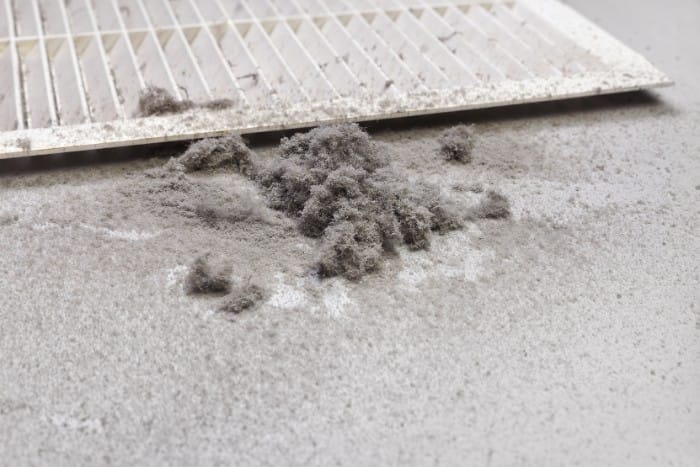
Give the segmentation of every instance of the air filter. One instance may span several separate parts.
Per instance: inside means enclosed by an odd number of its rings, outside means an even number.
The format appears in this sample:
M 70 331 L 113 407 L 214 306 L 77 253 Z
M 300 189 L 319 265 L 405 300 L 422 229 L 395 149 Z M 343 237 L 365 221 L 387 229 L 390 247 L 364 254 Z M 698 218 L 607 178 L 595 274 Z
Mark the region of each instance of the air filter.
M 193 139 L 233 132 L 248 133 L 312 126 L 324 123 L 383 119 L 626 91 L 671 84 L 668 78 L 645 60 L 568 7 L 554 0 L 0 0 L 0 158 Z M 148 86 L 161 87 L 177 99 L 203 103 L 228 98 L 231 106 L 202 106 L 172 115 L 142 118 L 139 114 L 139 93 Z

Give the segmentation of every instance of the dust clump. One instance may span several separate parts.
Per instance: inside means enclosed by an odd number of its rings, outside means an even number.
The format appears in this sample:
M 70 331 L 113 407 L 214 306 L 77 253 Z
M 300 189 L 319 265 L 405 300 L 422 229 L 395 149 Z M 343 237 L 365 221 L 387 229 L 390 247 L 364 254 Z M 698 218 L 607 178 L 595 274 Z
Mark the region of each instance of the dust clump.
M 328 228 L 328 232 L 326 233 L 318 262 L 318 272 L 323 277 L 342 276 L 351 280 L 357 280 L 366 274 L 378 270 L 385 250 L 381 241 L 381 233 L 380 228 L 367 222 L 360 222 L 344 221 Z
M 141 176 L 122 185 L 119 190 L 122 195 L 142 205 L 161 218 L 172 219 L 176 216 L 213 227 L 223 228 L 233 223 L 264 224 L 272 225 L 281 222 L 251 187 L 247 187 L 244 183 L 234 183 L 229 179 L 196 177 L 188 175 L 185 166 L 177 159 L 173 158 L 163 166 L 148 170 Z
M 503 195 L 490 189 L 486 194 L 484 199 L 475 207 L 468 211 L 467 218 L 471 220 L 482 219 L 504 219 L 510 217 L 511 213 L 509 200 Z
M 419 182 L 410 184 L 400 180 L 400 186 L 395 189 L 399 196 L 395 203 L 399 208 L 400 212 L 406 215 L 398 215 L 400 222 L 405 217 L 415 216 L 416 207 L 425 209 L 430 214 L 427 218 L 430 231 L 434 231 L 440 233 L 445 233 L 463 227 L 462 215 L 454 204 L 444 198 L 440 193 L 440 189 L 436 186 Z M 422 209 L 418 209 L 419 216 Z
M 238 135 L 224 136 L 226 137 L 204 139 L 200 141 L 193 143 L 183 155 L 176 159 L 176 162 L 182 165 L 187 172 L 219 169 L 220 168 L 230 168 L 244 175 L 251 175 L 253 167 L 252 158 L 252 152 L 248 147 L 242 138 Z
M 26 138 L 18 138 L 16 141 L 17 146 L 24 151 L 27 152 L 31 151 L 32 147 L 32 143 L 31 139 L 24 137 Z
M 341 276 L 356 281 L 367 274 L 378 270 L 387 254 L 395 253 L 397 245 L 402 243 L 414 250 L 427 249 L 430 245 L 431 232 L 445 232 L 462 227 L 462 217 L 440 195 L 436 187 L 408 182 L 394 172 L 381 150 L 357 124 L 342 124 L 337 126 L 320 127 L 303 134 L 297 134 L 282 141 L 278 159 L 260 170 L 256 178 L 265 190 L 271 208 L 282 211 L 297 219 L 299 230 L 306 236 L 321 239 L 318 273 L 323 277 Z
M 186 276 L 184 285 L 185 291 L 188 295 L 213 294 L 221 294 L 230 292 L 231 288 L 231 283 L 230 276 L 233 269 L 229 266 L 223 265 L 213 261 L 211 253 L 208 253 L 197 258 L 191 266 L 188 275 Z
M 474 183 L 469 185 L 462 183 L 457 183 L 452 186 L 452 190 L 459 192 L 469 192 L 479 194 L 484 192 L 484 186 L 480 183 Z
M 380 167 L 386 164 L 377 154 L 367 134 L 359 129 L 357 125 L 348 124 L 331 127 L 320 127 L 303 134 L 299 133 L 289 138 L 283 139 L 280 148 L 280 158 L 260 174 L 259 181 L 266 190 L 270 206 L 293 216 L 301 215 L 314 190 L 317 199 L 321 193 L 322 188 L 332 172 L 336 172 L 328 183 L 333 185 L 333 180 L 346 184 L 343 189 L 347 192 L 346 199 L 358 194 L 347 191 L 353 188 L 360 189 L 358 182 Z M 319 233 L 323 230 L 321 226 Z
M 0 227 L 4 226 L 8 226 L 19 221 L 19 216 L 16 214 L 6 213 L 0 212 Z
M 482 184 L 480 183 L 475 183 L 469 187 L 469 190 L 470 192 L 479 194 L 484 192 L 484 188 Z
M 440 153 L 445 160 L 459 162 L 465 164 L 470 163 L 472 159 L 473 142 L 470 128 L 465 125 L 459 125 L 447 130 L 439 137 L 438 141 L 440 145 Z
M 250 283 L 235 287 L 223 300 L 218 310 L 225 313 L 239 314 L 247 310 L 251 310 L 263 301 L 265 297 L 265 293 L 263 288 L 256 284 Z
M 205 108 L 211 110 L 221 110 L 230 108 L 234 106 L 235 101 L 228 99 L 216 99 L 211 101 L 210 101 L 203 104 L 199 107 Z
M 166 89 L 154 86 L 149 86 L 141 91 L 139 98 L 139 114 L 144 117 L 180 113 L 195 108 L 202 108 L 210 110 L 222 110 L 230 108 L 235 105 L 235 101 L 230 99 L 217 99 L 202 103 L 196 103 L 188 99 L 179 101 Z
M 141 91 L 138 105 L 141 116 L 146 117 L 157 115 L 162 115 L 182 112 L 192 108 L 196 105 L 190 100 L 177 101 L 166 89 L 154 86 L 149 86 Z
M 273 224 L 277 221 L 265 212 L 264 204 L 248 195 L 241 195 L 238 199 L 230 201 L 224 205 L 214 200 L 205 200 L 194 205 L 194 214 L 202 221 L 208 225 L 214 227 L 224 224 L 240 223 L 244 222 Z

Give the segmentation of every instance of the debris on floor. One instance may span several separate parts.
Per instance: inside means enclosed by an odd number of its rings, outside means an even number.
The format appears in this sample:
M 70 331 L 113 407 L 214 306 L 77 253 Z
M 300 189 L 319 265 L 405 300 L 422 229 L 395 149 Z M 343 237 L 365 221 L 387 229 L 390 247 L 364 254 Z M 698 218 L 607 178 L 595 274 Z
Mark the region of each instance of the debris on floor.
M 509 199 L 496 191 L 485 191 L 482 183 L 450 183 L 446 190 L 421 178 L 412 178 L 390 158 L 388 146 L 376 142 L 355 123 L 318 128 L 283 139 L 276 151 L 263 157 L 251 151 L 240 136 L 233 135 L 194 142 L 181 156 L 172 158 L 163 166 L 151 169 L 125 183 L 120 190 L 125 197 L 124 206 L 141 205 L 168 222 L 188 222 L 195 228 L 208 227 L 219 231 L 210 238 L 247 238 L 255 246 L 269 241 L 270 235 L 290 240 L 306 238 L 313 245 L 306 271 L 321 278 L 339 276 L 354 282 L 381 269 L 384 263 L 397 255 L 401 245 L 409 251 L 428 250 L 435 234 L 443 234 L 463 228 L 465 223 L 486 219 L 503 219 L 510 215 Z M 188 294 L 231 294 L 221 304 L 221 310 L 237 313 L 255 306 L 263 298 L 262 288 L 256 285 L 234 286 L 231 281 L 233 258 L 224 254 L 214 265 L 212 254 L 196 258 L 184 283 Z M 210 240 L 206 248 L 222 253 L 214 242 Z M 482 198 L 478 203 L 464 206 L 464 200 Z M 460 135 L 465 126 L 445 134 Z M 243 273 L 253 272 L 249 259 Z M 462 142 L 462 148 L 471 147 L 471 141 Z
M 473 142 L 470 128 L 465 125 L 459 125 L 447 130 L 439 137 L 440 149 L 440 153 L 442 157 L 449 161 L 454 161 L 462 163 L 470 163 L 472 159 Z
M 176 162 L 182 165 L 187 172 L 218 169 L 221 168 L 229 168 L 244 175 L 251 175 L 253 166 L 252 163 L 252 153 L 241 137 L 237 135 L 231 135 L 226 137 L 206 139 L 193 143 L 183 155 L 176 159 Z
M 210 252 L 195 259 L 190 268 L 184 284 L 185 292 L 189 295 L 212 294 L 217 294 L 228 293 L 231 289 L 231 281 L 232 267 L 221 260 L 215 261 Z
M 510 204 L 509 200 L 503 195 L 495 191 L 492 190 L 487 192 L 485 198 L 475 207 L 468 210 L 467 219 L 471 220 L 482 219 L 503 219 L 507 218 L 511 215 Z
M 304 235 L 322 240 L 318 272 L 323 277 L 342 276 L 352 281 L 379 269 L 386 256 L 394 252 L 397 245 L 402 243 L 415 250 L 429 248 L 431 231 L 444 232 L 460 228 L 462 224 L 460 213 L 442 198 L 436 188 L 421 184 L 409 184 L 392 170 L 387 158 L 356 123 L 315 128 L 307 133 L 300 133 L 282 141 L 278 159 L 260 170 L 257 179 L 264 188 L 271 208 L 283 211 L 298 221 L 299 229 Z
M 223 223 L 227 224 L 240 222 L 273 224 L 280 222 L 273 211 L 267 208 L 252 187 L 247 187 L 229 180 L 212 180 L 206 177 L 195 177 L 188 174 L 182 160 L 191 166 L 195 165 L 190 158 L 192 148 L 179 158 L 173 158 L 163 166 L 148 170 L 143 175 L 135 177 L 122 185 L 119 190 L 126 199 L 123 208 L 128 209 L 135 205 L 141 205 L 160 217 L 167 218 L 178 216 L 194 220 L 216 227 Z M 233 151 L 218 156 L 216 152 L 205 154 L 197 153 L 198 163 L 208 166 L 213 164 L 212 157 L 223 163 L 218 165 L 233 167 L 235 173 L 247 164 L 239 159 L 233 162 L 234 155 L 240 154 L 234 145 L 226 144 L 226 137 L 223 142 L 217 143 L 194 142 L 193 148 L 205 146 L 211 149 L 225 147 Z M 241 177 L 240 181 L 245 182 L 245 178 Z
M 243 285 L 235 287 L 223 300 L 219 308 L 219 311 L 227 313 L 239 314 L 244 311 L 252 309 L 262 302 L 265 297 L 264 291 L 262 287 L 256 284 L 250 282 Z

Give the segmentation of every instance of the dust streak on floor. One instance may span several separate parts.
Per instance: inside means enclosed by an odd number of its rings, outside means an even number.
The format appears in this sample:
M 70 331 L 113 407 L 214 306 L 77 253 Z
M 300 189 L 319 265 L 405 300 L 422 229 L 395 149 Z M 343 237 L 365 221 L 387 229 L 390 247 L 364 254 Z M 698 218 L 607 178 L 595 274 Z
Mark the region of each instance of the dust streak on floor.
M 435 237 L 430 252 L 402 252 L 379 273 L 354 284 L 340 278 L 319 282 L 307 273 L 317 245 L 272 211 L 249 228 L 222 231 L 184 217 L 157 216 L 139 204 L 125 203 L 118 189 L 164 159 L 157 159 L 0 178 L 0 456 L 2 463 L 72 465 L 104 464 L 369 465 L 658 464 L 689 465 L 699 457 L 700 421 L 700 296 L 700 178 L 700 107 L 697 68 L 658 52 L 659 65 L 677 74 L 678 87 L 661 93 L 663 100 L 636 95 L 462 115 L 460 121 L 477 123 L 473 164 L 452 166 L 433 156 L 439 134 L 458 120 L 400 129 L 376 129 L 372 135 L 388 147 L 398 167 L 416 179 L 436 183 L 465 204 L 473 194 L 459 187 L 499 188 L 512 202 L 513 218 L 508 221 L 478 221 L 464 230 Z M 188 298 L 181 287 L 189 262 L 202 251 L 214 248 L 233 258 L 236 273 L 269 277 L 270 298 L 264 306 L 234 318 L 215 312 L 215 301 Z M 609 28 L 642 48 L 647 38 L 625 33 L 622 13 Z M 650 2 L 640 2 L 637 21 L 658 16 Z M 255 197 L 258 193 L 241 177 L 240 189 Z M 690 25 L 680 19 L 678 28 L 691 36 Z M 698 5 L 680 2 L 698 17 Z M 670 51 L 678 35 L 663 38 Z M 262 155 L 271 155 L 272 147 L 255 147 Z

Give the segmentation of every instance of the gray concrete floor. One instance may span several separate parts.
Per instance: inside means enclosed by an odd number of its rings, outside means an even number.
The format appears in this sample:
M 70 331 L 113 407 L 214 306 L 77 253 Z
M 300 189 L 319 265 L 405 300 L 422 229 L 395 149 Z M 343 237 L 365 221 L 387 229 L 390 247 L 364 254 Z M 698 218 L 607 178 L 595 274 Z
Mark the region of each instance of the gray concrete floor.
M 639 94 L 462 114 L 400 129 L 376 128 L 374 137 L 391 145 L 404 168 L 437 183 L 476 182 L 501 189 L 512 201 L 514 217 L 508 222 L 482 222 L 436 240 L 428 253 L 401 252 L 381 273 L 355 285 L 338 279 L 315 284 L 285 258 L 311 256 L 314 244 L 298 239 L 251 240 L 255 233 L 238 232 L 223 239 L 199 227 L 161 224 L 140 212 L 122 213 L 113 187 L 159 161 L 147 160 L 47 171 L 27 161 L 21 173 L 0 178 L 0 465 L 214 465 L 698 465 L 700 458 L 700 114 L 700 3 L 693 1 L 576 1 L 568 2 L 653 61 L 676 80 L 677 86 L 649 95 Z M 200 247 L 224 243 L 244 268 L 274 273 L 270 300 L 262 308 L 232 320 L 212 312 L 212 302 L 187 298 L 180 287 L 186 264 Z M 437 133 L 458 121 L 475 122 L 478 139 L 475 164 L 467 168 L 447 167 L 420 153 L 433 147 Z

